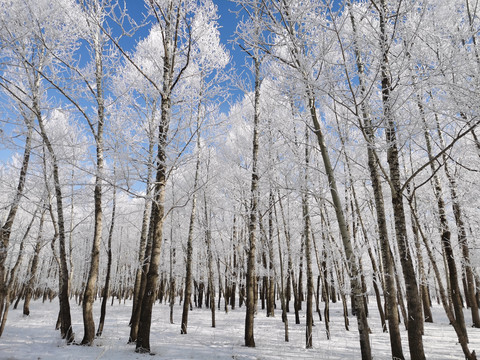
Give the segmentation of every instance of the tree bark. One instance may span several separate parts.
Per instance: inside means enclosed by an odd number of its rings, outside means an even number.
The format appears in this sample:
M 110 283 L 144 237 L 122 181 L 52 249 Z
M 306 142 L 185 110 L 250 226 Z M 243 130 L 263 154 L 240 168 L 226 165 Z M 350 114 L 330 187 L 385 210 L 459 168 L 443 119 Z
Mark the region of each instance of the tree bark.
M 149 232 L 149 224 L 151 212 L 151 192 L 152 166 L 154 155 L 154 139 L 152 126 L 156 107 L 156 103 L 154 101 L 151 120 L 149 123 L 149 141 L 147 167 L 146 190 L 145 202 L 142 219 L 142 226 L 140 235 L 140 239 L 138 257 L 138 261 L 133 292 L 133 300 L 131 317 L 129 323 L 129 324 L 133 330 L 134 327 L 138 329 L 139 313 L 140 305 L 143 294 L 141 291 L 142 278 L 144 278 L 143 274 L 146 273 L 145 269 L 148 271 L 145 267 L 148 260 L 146 251 Z M 133 332 L 131 331 L 129 342 L 135 342 L 137 330 Z
M 400 333 L 397 306 L 397 290 L 395 286 L 393 261 L 390 255 L 391 253 L 386 222 L 386 217 L 382 186 L 377 161 L 378 157 L 375 150 L 375 138 L 373 124 L 367 106 L 367 101 L 363 100 L 361 107 L 361 114 L 362 120 L 360 124 L 367 142 L 367 146 L 368 164 L 374 197 L 379 238 L 382 256 L 385 276 L 385 287 L 386 317 L 388 321 L 388 326 L 392 353 L 392 357 L 400 359 L 404 359 Z M 366 86 L 364 76 L 364 65 L 359 47 L 356 40 L 356 24 L 352 6 L 350 0 L 348 3 L 350 18 L 354 34 L 354 47 L 357 69 L 359 76 L 360 95 L 362 99 L 367 95 Z
M 156 6 L 159 4 L 150 0 L 150 6 L 157 18 L 163 38 L 163 69 L 161 97 L 161 114 L 158 135 L 156 176 L 154 186 L 154 198 L 152 208 L 154 214 L 151 249 L 151 253 L 146 254 L 151 257 L 145 284 L 145 291 L 141 300 L 141 307 L 140 318 L 136 343 L 136 352 L 143 353 L 150 353 L 150 331 L 153 305 L 155 301 L 155 292 L 157 287 L 158 271 L 161 255 L 161 247 L 163 239 L 163 230 L 165 210 L 165 194 L 167 178 L 167 157 L 168 135 L 171 117 L 172 101 L 172 92 L 188 63 L 190 52 L 187 53 L 187 63 L 175 77 L 175 60 L 177 53 L 176 47 L 179 34 L 178 29 L 182 16 L 183 4 L 171 4 L 166 13 L 161 9 L 162 22 Z
M 325 332 L 328 340 L 330 339 L 330 326 L 329 297 L 330 296 L 329 291 L 328 277 L 327 260 L 327 254 L 324 244 L 323 252 L 322 260 L 321 264 L 323 273 L 323 290 L 322 292 L 325 304 L 324 305 Z M 326 242 L 326 236 L 324 231 L 322 231 L 322 237 L 325 245 Z
M 115 223 L 116 211 L 116 186 L 114 185 L 113 193 L 111 221 L 109 231 L 108 237 L 107 252 L 107 270 L 102 297 L 101 314 L 97 331 L 96 336 L 99 337 L 102 335 L 106 313 L 106 306 L 109 294 L 110 280 L 111 276 L 112 258 L 112 240 Z M 114 179 L 116 174 L 115 165 L 114 166 Z
M 60 181 L 59 169 L 58 162 L 55 151 L 45 130 L 43 119 L 38 102 L 39 76 L 35 73 L 35 86 L 36 90 L 33 103 L 33 109 L 35 113 L 40 130 L 40 134 L 44 143 L 47 148 L 51 158 L 57 209 L 58 236 L 59 244 L 59 295 L 60 309 L 59 316 L 61 324 L 61 337 L 66 340 L 68 344 L 74 342 L 74 334 L 72 329 L 70 309 L 69 298 L 69 281 L 66 250 L 65 222 L 64 218 L 63 201 L 63 194 Z
M 461 248 L 464 263 L 466 282 L 467 283 L 466 294 L 467 302 L 470 306 L 472 317 L 473 326 L 476 328 L 480 328 L 480 317 L 478 303 L 475 295 L 476 291 L 473 271 L 470 258 L 470 254 L 469 243 L 463 218 L 463 213 L 457 193 L 456 179 L 451 172 L 448 163 L 448 156 L 444 153 L 443 155 L 444 169 L 448 180 L 453 212 L 457 230 L 458 242 Z M 435 114 L 436 126 L 440 144 L 443 150 L 445 146 L 438 119 L 437 114 Z M 472 132 L 474 134 L 473 129 Z
M 306 322 L 306 348 L 309 349 L 313 348 L 313 295 L 314 291 L 313 276 L 311 250 L 311 226 L 307 192 L 308 176 L 308 172 L 310 160 L 309 143 L 308 128 L 306 128 L 305 137 L 305 157 L 304 180 L 305 182 L 302 197 L 302 210 L 304 226 L 303 233 L 303 238 L 305 241 L 305 249 L 307 285 Z
M 188 318 L 189 305 L 192 291 L 192 281 L 193 273 L 192 275 L 193 257 L 193 235 L 196 212 L 197 194 L 196 190 L 198 185 L 198 181 L 200 166 L 200 147 L 199 149 L 200 141 L 199 134 L 197 134 L 198 138 L 197 145 L 197 156 L 194 180 L 192 200 L 192 206 L 190 218 L 188 236 L 187 241 L 186 266 L 185 287 L 184 291 L 185 291 L 181 325 L 181 334 L 187 334 Z
M 9 306 L 8 302 L 5 301 L 8 289 L 6 281 L 5 263 L 7 258 L 11 232 L 21 199 L 24 191 L 28 167 L 30 159 L 33 128 L 33 120 L 24 117 L 27 127 L 27 132 L 25 141 L 25 145 L 22 163 L 20 170 L 19 178 L 15 195 L 10 207 L 9 211 L 4 224 L 0 227 L 0 314 L 3 314 L 4 308 Z
M 419 272 L 420 286 L 420 291 L 422 300 L 424 321 L 431 323 L 433 322 L 433 316 L 431 310 L 431 304 L 429 298 L 429 291 L 427 283 L 427 278 L 425 273 L 424 264 L 420 243 L 417 225 L 413 218 L 413 215 L 411 215 L 412 221 L 412 231 L 414 236 L 415 246 L 417 253 L 417 259 Z M 410 186 L 407 185 L 408 200 L 410 207 L 414 206 L 411 203 L 414 199 L 413 195 L 410 190 Z
M 205 238 L 207 249 L 207 256 L 208 278 L 208 284 L 210 296 L 209 297 L 209 305 L 211 313 L 211 322 L 212 328 L 216 328 L 215 307 L 215 292 L 213 264 L 213 253 L 212 244 L 211 225 L 210 220 L 211 216 L 208 211 L 207 206 L 207 198 L 204 192 L 204 200 L 205 222 Z
M 280 237 L 280 230 L 278 224 L 278 219 L 277 212 L 275 204 L 275 201 L 273 201 L 274 212 L 275 214 L 275 218 L 277 222 L 277 240 L 279 260 L 280 272 L 280 283 L 278 287 L 279 289 L 279 294 L 281 302 L 282 312 L 282 319 L 284 326 L 285 342 L 289 342 L 289 336 L 288 321 L 286 301 L 285 294 L 284 277 L 284 268 L 282 252 Z M 278 279 L 275 268 L 274 267 L 275 277 Z
M 95 56 L 96 97 L 98 118 L 97 129 L 97 133 L 93 134 L 96 141 L 96 170 L 94 196 L 94 233 L 90 261 L 90 268 L 85 290 L 82 304 L 84 328 L 84 336 L 80 344 L 92 346 L 95 336 L 95 325 L 93 317 L 93 305 L 99 270 L 100 246 L 102 237 L 103 225 L 102 194 L 102 186 L 104 167 L 104 149 L 103 130 L 105 118 L 103 83 L 103 65 L 102 56 L 103 46 L 100 28 L 96 28 L 93 42 L 93 48 Z M 97 16 L 100 16 L 100 9 L 94 9 L 98 12 Z M 92 6 L 96 7 L 96 4 Z
M 313 294 L 314 292 L 313 275 L 311 253 L 310 216 L 309 217 L 308 199 L 305 193 L 302 201 L 303 205 L 304 227 L 305 249 L 307 272 L 307 288 L 306 321 L 306 348 L 308 349 L 313 348 Z
M 302 231 L 301 238 L 300 251 L 299 255 L 298 266 L 298 279 L 295 284 L 294 295 L 295 324 L 300 324 L 300 311 L 302 310 L 303 290 L 303 265 L 304 259 L 305 241 L 304 234 Z
M 446 313 L 447 317 L 454 329 L 457 335 L 457 337 L 464 353 L 466 359 L 473 360 L 477 360 L 476 356 L 475 351 L 470 351 L 468 345 L 468 341 L 463 330 L 459 325 L 451 308 L 449 305 L 449 303 L 445 289 L 442 282 L 442 277 L 437 265 L 434 255 L 429 243 L 422 230 L 415 210 L 413 207 L 413 202 L 410 202 L 410 208 L 426 250 L 437 281 L 439 294 L 440 294 L 439 299 Z
M 273 239 L 274 234 L 273 219 L 274 196 L 271 188 L 270 190 L 269 199 L 268 222 L 268 229 L 267 248 L 269 257 L 268 268 L 268 276 L 267 299 L 267 317 L 274 317 L 275 307 L 275 289 L 276 277 L 274 271 L 274 266 L 275 258 L 274 260 Z
M 406 288 L 406 293 L 408 313 L 408 336 L 410 353 L 412 360 L 424 360 L 425 356 L 423 344 L 423 320 L 421 308 L 421 304 L 413 261 L 409 250 L 402 190 L 400 179 L 400 175 L 399 156 L 396 131 L 397 128 L 391 107 L 391 101 L 390 97 L 392 89 L 390 78 L 389 59 L 386 28 L 386 7 L 385 0 L 381 0 L 378 10 L 380 26 L 380 46 L 382 54 L 381 65 L 381 85 L 383 109 L 383 116 L 386 128 L 385 133 L 388 146 L 387 151 L 387 160 L 389 167 L 389 173 L 391 186 L 392 202 L 393 211 L 395 218 L 395 231 Z
M 256 296 L 255 287 L 256 289 L 256 241 L 258 201 L 258 185 L 259 179 L 257 166 L 259 149 L 260 94 L 260 63 L 258 57 L 254 57 L 255 84 L 254 97 L 254 114 L 253 125 L 252 156 L 252 173 L 250 195 L 249 220 L 249 242 L 247 268 L 247 282 L 246 286 L 247 296 L 246 302 L 245 335 L 245 346 L 250 347 L 255 347 L 254 332 L 254 317 L 256 310 L 255 300 Z
M 138 305 L 132 310 L 132 314 L 130 322 L 130 331 L 128 343 L 133 343 L 137 341 L 142 306 L 141 306 L 143 297 L 145 293 L 146 284 L 147 278 L 147 274 L 149 270 L 153 237 L 154 226 L 154 222 L 156 218 L 155 214 L 157 210 L 153 205 L 150 210 L 150 216 L 147 236 L 146 237 L 146 241 L 145 250 L 141 264 L 141 275 L 138 293 Z
M 291 289 L 292 285 L 293 273 L 293 265 L 291 249 L 290 233 L 285 216 L 282 199 L 280 192 L 278 189 L 278 199 L 284 232 L 287 249 L 287 266 L 286 277 L 285 295 L 285 299 L 286 313 L 290 312 L 290 308 L 289 305 L 291 297 Z
M 443 193 L 440 181 L 437 175 L 435 165 L 433 161 L 432 149 L 430 137 L 426 127 L 426 124 L 423 112 L 423 107 L 419 100 L 418 104 L 424 125 L 424 134 L 426 143 L 427 151 L 429 157 L 431 170 L 433 175 L 433 180 L 434 192 L 437 204 L 441 235 L 441 244 L 446 256 L 447 262 L 448 273 L 450 281 L 450 295 L 452 300 L 456 321 L 462 332 L 464 337 L 468 340 L 463 311 L 463 304 L 460 295 L 460 289 L 455 259 L 451 242 L 451 234 L 446 215 L 446 209 L 443 197 Z
M 138 330 L 138 334 L 136 342 L 136 352 L 143 353 L 150 353 L 150 331 L 152 316 L 152 310 L 155 299 L 155 291 L 157 287 L 158 273 L 163 235 L 165 191 L 167 178 L 167 168 L 166 163 L 167 157 L 166 153 L 168 126 L 170 121 L 171 103 L 171 98 L 163 94 L 161 104 L 161 119 L 159 127 L 159 138 L 157 160 L 157 170 L 154 189 L 154 199 L 152 209 L 154 216 L 152 227 L 153 228 L 152 237 L 150 259 L 148 271 L 145 283 L 145 290 L 142 298 Z M 166 69 L 171 68 L 167 60 L 169 56 L 165 56 L 164 59 Z
M 39 259 L 39 254 L 42 247 L 42 240 L 45 212 L 47 211 L 43 210 L 40 219 L 39 228 L 36 242 L 31 266 L 28 281 L 26 287 L 24 303 L 23 310 L 23 314 L 28 317 L 30 313 L 29 305 L 32 297 L 35 284 L 35 276 L 37 271 Z
M 173 245 L 173 227 L 171 228 L 170 261 L 170 273 L 169 296 L 170 318 L 170 323 L 174 325 L 174 316 L 173 318 L 175 301 L 176 282 L 176 278 L 173 270 L 175 266 L 176 262 L 176 250 Z M 190 302 L 190 299 L 188 299 L 188 302 Z
M 24 248 L 24 244 L 27 237 L 29 233 L 36 218 L 37 211 L 35 211 L 29 224 L 21 240 L 19 250 L 16 261 L 14 265 L 10 270 L 10 272 L 6 287 L 5 305 L 2 313 L 0 313 L 0 337 L 1 337 L 5 328 L 11 300 L 14 296 L 17 270 L 23 259 Z
M 314 131 L 317 138 L 326 173 L 329 181 L 330 190 L 339 227 L 346 258 L 350 279 L 350 283 L 354 300 L 354 305 L 356 313 L 358 329 L 360 338 L 360 345 L 363 360 L 371 359 L 372 355 L 369 338 L 369 330 L 367 318 L 365 313 L 364 300 L 360 283 L 358 279 L 359 277 L 358 262 L 353 249 L 350 236 L 345 219 L 341 202 L 337 188 L 336 181 L 327 148 L 325 144 L 324 136 L 319 123 L 316 112 L 315 101 L 312 89 L 308 89 L 307 94 L 308 106 L 314 127 Z

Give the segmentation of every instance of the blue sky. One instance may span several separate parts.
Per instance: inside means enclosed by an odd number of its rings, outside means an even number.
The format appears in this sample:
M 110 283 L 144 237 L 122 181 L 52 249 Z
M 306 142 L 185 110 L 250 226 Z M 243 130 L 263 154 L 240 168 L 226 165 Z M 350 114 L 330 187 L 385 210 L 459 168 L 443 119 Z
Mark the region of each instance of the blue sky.
M 237 16 L 234 12 L 237 8 L 236 4 L 230 0 L 212 0 L 218 6 L 218 12 L 220 17 L 218 21 L 220 28 L 220 34 L 222 43 L 227 46 L 233 58 L 233 61 L 239 66 L 243 65 L 244 61 L 244 55 L 239 48 L 232 49 L 230 42 L 234 38 L 234 34 L 238 20 Z M 142 18 L 142 14 L 146 13 L 145 1 L 139 0 L 126 0 L 127 9 L 130 15 L 136 19 L 141 20 Z M 148 35 L 148 28 L 144 28 L 134 42 Z
M 238 15 L 234 12 L 240 10 L 239 9 L 233 0 L 212 0 L 217 7 L 219 17 L 218 21 L 221 41 L 229 51 L 236 68 L 241 71 L 245 63 L 245 54 L 238 46 L 234 47 L 231 45 L 234 38 L 237 24 L 241 17 L 241 15 L 237 16 Z M 129 15 L 140 22 L 147 11 L 145 0 L 126 0 L 126 5 Z M 134 38 L 126 38 L 122 45 L 128 49 L 129 47 L 134 48 L 136 42 L 146 37 L 149 32 L 149 28 L 145 27 L 138 32 Z M 239 90 L 231 89 L 231 94 L 234 99 L 243 93 Z M 221 111 L 228 112 L 229 108 L 228 104 L 224 104 Z
M 238 20 L 237 15 L 231 11 L 237 10 L 236 5 L 232 1 L 228 0 L 214 0 L 214 2 L 218 7 L 218 11 L 220 16 L 219 23 L 221 27 L 220 32 L 221 36 L 221 40 L 230 50 L 235 62 L 239 65 L 243 64 L 243 54 L 238 47 L 233 51 L 229 43 L 234 37 L 234 33 Z

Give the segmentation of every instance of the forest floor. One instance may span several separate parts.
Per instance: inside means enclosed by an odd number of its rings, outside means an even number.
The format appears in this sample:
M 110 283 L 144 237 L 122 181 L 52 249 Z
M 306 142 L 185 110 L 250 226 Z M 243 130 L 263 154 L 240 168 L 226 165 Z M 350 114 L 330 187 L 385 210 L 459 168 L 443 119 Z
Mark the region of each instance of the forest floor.
M 113 306 L 108 305 L 105 325 L 102 337 L 95 340 L 94 345 L 89 347 L 65 344 L 58 331 L 54 330 L 58 309 L 58 299 L 51 302 L 32 301 L 30 316 L 23 317 L 20 303 L 19 310 L 10 310 L 6 327 L 3 335 L 0 339 L 0 360 L 91 359 L 114 359 L 118 360 L 135 359 L 234 359 L 238 360 L 263 359 L 361 359 L 355 316 L 349 316 L 350 331 L 345 331 L 341 302 L 330 304 L 331 321 L 330 325 L 331 339 L 327 339 L 324 325 L 315 313 L 315 326 L 313 332 L 313 349 L 305 350 L 305 313 L 301 312 L 301 325 L 296 325 L 293 311 L 288 314 L 290 342 L 284 342 L 284 326 L 281 320 L 281 310 L 277 309 L 274 317 L 266 318 L 265 311 L 259 310 L 255 320 L 255 334 L 256 348 L 247 348 L 243 346 L 245 307 L 240 308 L 227 312 L 216 310 L 216 328 L 211 328 L 211 313 L 207 308 L 195 309 L 189 313 L 188 334 L 180 336 L 180 324 L 182 308 L 177 302 L 174 312 L 174 325 L 169 322 L 169 305 L 159 304 L 154 305 L 150 342 L 153 356 L 134 353 L 134 345 L 127 345 L 129 330 L 128 323 L 131 311 L 131 302 L 122 303 L 114 302 Z M 465 359 L 457 342 L 455 332 L 448 322 L 440 305 L 435 304 L 433 308 L 434 323 L 425 324 L 424 347 L 428 359 Z M 371 298 L 369 323 L 372 333 L 370 337 L 374 359 L 390 359 L 388 334 L 382 332 L 374 298 Z M 82 312 L 81 307 L 71 302 L 72 320 L 76 341 L 80 342 L 83 334 Z M 480 329 L 468 328 L 471 349 L 480 350 Z M 407 334 L 402 324 L 402 335 L 404 351 L 408 358 Z M 96 301 L 94 309 L 94 318 L 98 322 L 101 301 Z M 465 311 L 467 323 L 471 323 L 469 311 Z

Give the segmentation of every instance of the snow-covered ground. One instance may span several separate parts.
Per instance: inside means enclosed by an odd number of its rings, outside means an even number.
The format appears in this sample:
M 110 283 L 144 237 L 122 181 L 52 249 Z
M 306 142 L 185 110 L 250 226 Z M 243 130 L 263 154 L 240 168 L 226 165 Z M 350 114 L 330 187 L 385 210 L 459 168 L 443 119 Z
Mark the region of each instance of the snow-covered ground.
M 155 304 L 151 333 L 151 346 L 155 356 L 136 354 L 133 345 L 127 345 L 129 330 L 128 323 L 131 310 L 131 302 L 121 303 L 115 302 L 113 306 L 107 305 L 107 315 L 103 336 L 95 341 L 94 346 L 88 347 L 72 345 L 67 346 L 54 329 L 58 308 L 58 299 L 51 303 L 31 302 L 31 316 L 23 317 L 21 309 L 10 311 L 5 331 L 0 340 L 0 359 L 17 360 L 38 359 L 138 359 L 147 360 L 152 358 L 165 359 L 361 359 L 355 318 L 350 315 L 350 332 L 345 331 L 341 308 L 341 303 L 331 304 L 331 340 L 327 340 L 324 323 L 318 321 L 318 317 L 315 313 L 314 349 L 305 350 L 305 339 L 304 312 L 301 317 L 302 325 L 295 325 L 293 312 L 289 314 L 289 326 L 290 342 L 284 342 L 284 328 L 281 318 L 281 313 L 278 308 L 274 318 L 267 318 L 264 311 L 260 310 L 255 320 L 255 334 L 256 348 L 246 348 L 243 344 L 245 307 L 226 312 L 216 311 L 216 328 L 211 328 L 210 311 L 204 308 L 191 311 L 189 315 L 188 335 L 180 335 L 181 306 L 175 305 L 174 324 L 169 323 L 169 305 Z M 456 340 L 456 335 L 443 314 L 443 310 L 439 305 L 435 305 L 433 312 L 435 323 L 425 325 L 424 345 L 428 359 L 464 359 L 463 353 Z M 389 335 L 382 333 L 379 320 L 373 299 L 371 299 L 369 324 L 372 330 L 371 340 L 374 359 L 389 359 Z M 83 331 L 81 307 L 72 303 L 72 320 L 77 342 L 81 340 Z M 469 328 L 470 348 L 480 351 L 480 329 Z M 408 346 L 406 338 L 406 332 L 402 326 L 404 351 L 408 358 Z M 98 322 L 100 303 L 98 300 L 95 304 L 95 318 Z M 465 311 L 467 321 L 471 324 L 469 312 Z

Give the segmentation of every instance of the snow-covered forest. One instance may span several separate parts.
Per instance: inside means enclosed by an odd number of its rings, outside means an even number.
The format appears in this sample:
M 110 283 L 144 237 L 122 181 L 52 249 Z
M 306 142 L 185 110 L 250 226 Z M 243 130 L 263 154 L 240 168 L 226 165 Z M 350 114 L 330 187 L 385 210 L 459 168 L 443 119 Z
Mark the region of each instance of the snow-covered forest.
M 54 336 L 49 346 L 71 348 L 72 358 L 101 357 L 113 348 L 112 358 L 143 358 L 138 354 L 151 353 L 168 358 L 237 358 L 268 358 L 272 357 L 425 359 L 453 355 L 475 360 L 480 338 L 480 184 L 479 95 L 480 85 L 479 2 L 475 0 L 147 0 L 0 0 L 0 359 L 3 340 L 11 346 L 27 346 L 16 338 Z M 234 12 L 233 34 L 225 42 L 219 22 L 226 11 Z M 44 344 L 37 359 L 62 356 Z M 224 351 L 239 346 L 238 339 L 224 335 L 240 333 L 242 350 Z M 100 355 L 90 351 L 94 346 L 104 348 Z M 448 352 L 434 352 L 448 345 Z

